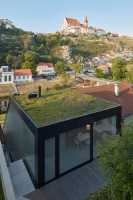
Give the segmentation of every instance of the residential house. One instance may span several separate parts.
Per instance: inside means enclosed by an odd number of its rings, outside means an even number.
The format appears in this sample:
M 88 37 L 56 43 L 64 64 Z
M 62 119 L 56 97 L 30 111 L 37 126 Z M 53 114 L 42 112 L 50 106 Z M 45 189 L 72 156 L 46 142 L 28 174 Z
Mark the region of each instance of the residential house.
M 55 76 L 55 72 L 54 65 L 51 63 L 39 63 L 36 70 L 38 75 L 49 76 Z
M 32 73 L 31 69 L 16 69 L 14 72 L 14 77 L 15 75 L 14 80 L 16 82 L 29 82 L 33 80 L 32 77 Z
M 8 66 L 1 66 L 0 69 L 0 84 L 7 84 L 15 82 L 14 81 L 14 74 L 13 70 L 10 70 Z

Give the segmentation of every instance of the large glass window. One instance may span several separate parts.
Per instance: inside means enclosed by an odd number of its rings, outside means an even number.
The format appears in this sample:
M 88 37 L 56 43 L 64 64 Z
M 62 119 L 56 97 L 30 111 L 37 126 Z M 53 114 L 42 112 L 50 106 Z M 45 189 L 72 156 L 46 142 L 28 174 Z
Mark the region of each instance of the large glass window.
M 46 140 L 45 141 L 45 182 L 50 180 L 54 178 L 55 176 L 55 138 L 51 138 Z
M 4 76 L 4 81 L 7 82 L 7 76 Z
M 10 74 L 8 78 L 9 82 L 13 81 L 12 80 L 12 78 Z
M 14 105 L 10 104 L 5 125 L 5 132 L 7 135 L 7 144 L 8 150 L 10 153 L 13 159 L 13 160 L 17 160 L 21 159 L 25 161 L 33 176 L 35 176 L 35 157 L 34 147 L 35 149 L 34 139 L 35 139 L 33 134 L 23 120 L 16 110 L 13 106 Z
M 102 143 L 103 139 L 108 136 L 111 135 L 115 135 L 116 133 L 116 116 L 114 116 L 109 118 L 108 118 L 98 121 L 94 123 L 93 139 L 94 143 L 93 144 L 94 154 L 94 158 L 98 156 L 97 148 L 98 144 Z
M 60 173 L 66 172 L 67 171 L 85 162 L 90 160 L 90 130 L 87 129 L 90 129 L 86 127 L 84 128 L 76 129 L 69 132 L 64 133 L 60 135 Z

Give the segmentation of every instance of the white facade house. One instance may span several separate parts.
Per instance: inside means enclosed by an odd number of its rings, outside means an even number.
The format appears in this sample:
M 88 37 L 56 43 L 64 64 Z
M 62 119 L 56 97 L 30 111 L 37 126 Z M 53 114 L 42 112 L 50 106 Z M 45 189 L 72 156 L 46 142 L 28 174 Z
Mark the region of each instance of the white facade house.
M 9 70 L 9 67 L 7 66 L 1 66 L 0 69 L 0 84 L 9 84 L 14 82 L 14 71 L 13 70 Z
M 53 76 L 57 73 L 55 73 L 54 65 L 51 63 L 39 63 L 37 67 L 37 74 L 40 75 L 49 76 Z
M 14 81 L 17 82 L 29 82 L 33 81 L 32 77 L 32 73 L 31 69 L 18 69 L 14 71 Z
M 10 70 L 8 66 L 1 66 L 0 69 L 0 84 L 8 84 L 16 82 L 25 82 L 32 81 L 32 74 L 31 69 L 24 69 Z
M 85 33 L 84 34 L 88 33 L 88 19 L 89 18 L 85 17 L 83 23 L 80 23 L 80 21 L 76 19 L 72 18 L 70 18 L 66 17 L 64 20 L 63 25 L 61 27 L 61 33 L 66 34 L 66 35 L 69 34 L 78 34 L 76 35 L 83 33 L 81 34 Z

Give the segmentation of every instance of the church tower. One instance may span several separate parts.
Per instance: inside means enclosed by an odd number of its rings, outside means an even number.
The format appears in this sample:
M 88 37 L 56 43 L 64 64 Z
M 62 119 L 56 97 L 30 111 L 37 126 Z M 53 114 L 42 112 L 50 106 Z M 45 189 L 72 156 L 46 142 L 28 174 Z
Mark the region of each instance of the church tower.
M 84 26 L 84 32 L 87 33 L 88 33 L 88 25 L 89 27 L 88 22 L 88 17 L 86 16 L 85 15 L 83 24 Z

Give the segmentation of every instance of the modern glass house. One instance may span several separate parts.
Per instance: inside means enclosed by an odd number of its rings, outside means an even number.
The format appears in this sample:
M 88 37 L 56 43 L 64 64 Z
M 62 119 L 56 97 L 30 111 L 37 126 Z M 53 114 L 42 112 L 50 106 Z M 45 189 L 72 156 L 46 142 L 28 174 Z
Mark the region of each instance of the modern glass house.
M 108 135 L 120 133 L 121 127 L 121 106 L 113 103 L 90 96 L 86 94 L 81 94 L 73 89 L 53 92 L 45 95 L 37 99 L 29 99 L 25 96 L 15 97 L 17 98 L 11 97 L 3 133 L 6 133 L 7 143 L 7 148 L 12 160 L 16 160 L 23 159 L 28 171 L 37 187 L 40 187 L 79 167 L 80 167 L 90 162 L 97 157 L 96 148 L 96 144 L 99 143 L 104 135 Z

